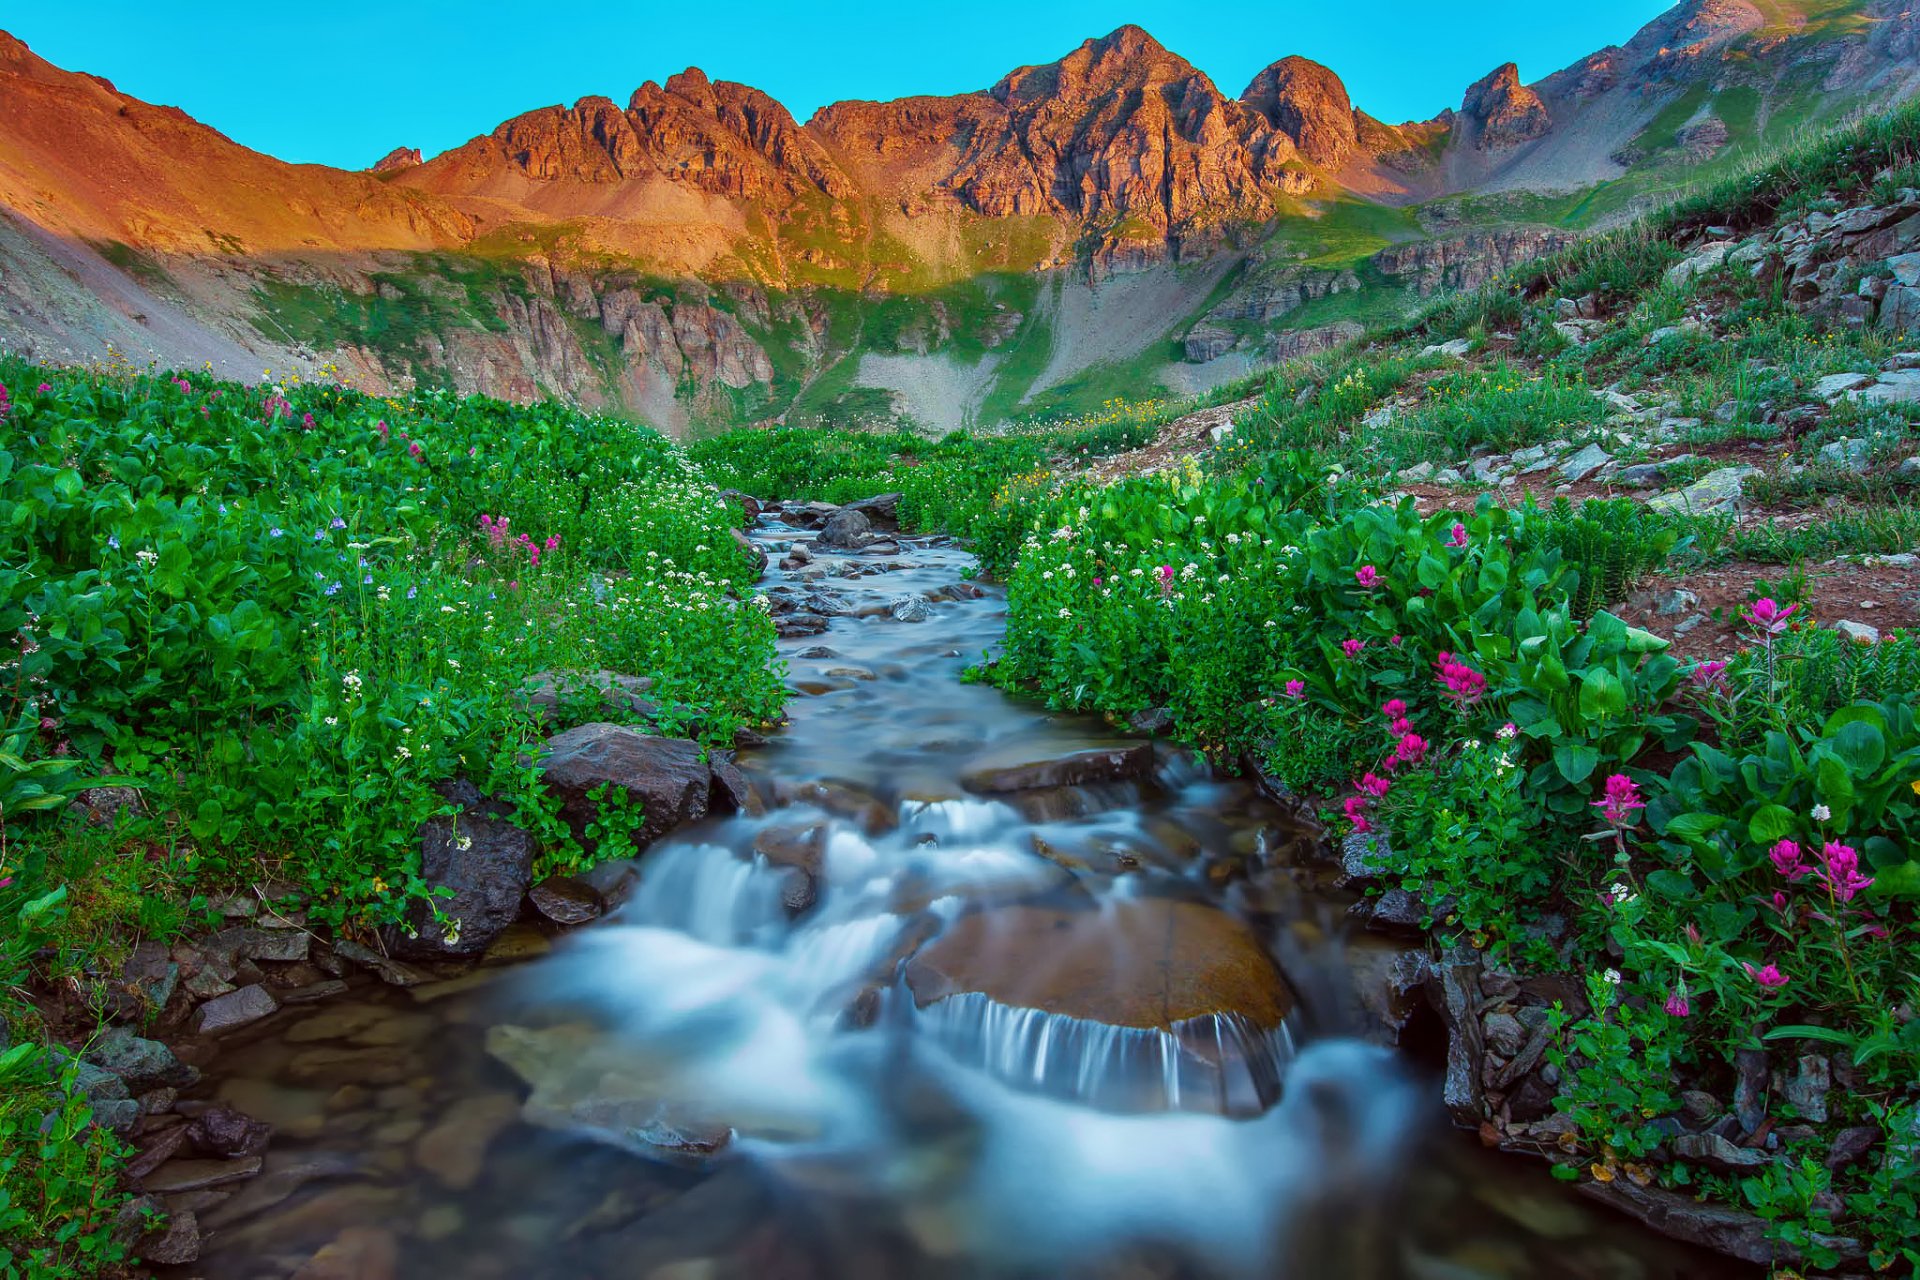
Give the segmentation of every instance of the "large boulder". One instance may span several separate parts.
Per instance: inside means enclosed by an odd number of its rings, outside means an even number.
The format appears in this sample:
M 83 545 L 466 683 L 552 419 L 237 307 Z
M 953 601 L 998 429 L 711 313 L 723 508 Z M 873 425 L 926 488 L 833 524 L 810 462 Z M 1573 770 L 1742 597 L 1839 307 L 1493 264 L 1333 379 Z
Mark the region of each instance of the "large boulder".
M 1232 1016 L 1261 1029 L 1278 1028 L 1294 1001 L 1277 966 L 1244 922 L 1212 906 L 1174 899 L 1144 897 L 1086 909 L 1061 909 L 1039 904 L 1008 904 L 965 914 L 908 963 L 906 978 L 917 1004 L 925 1006 L 954 995 L 974 992 L 1007 1006 L 1040 1010 L 1111 1026 L 1167 1031 L 1186 1021 L 1214 1015 Z
M 640 806 L 640 821 L 634 841 L 642 848 L 678 826 L 707 815 L 712 774 L 698 744 L 690 740 L 657 737 L 611 723 L 592 723 L 568 730 L 551 738 L 541 768 L 545 783 L 562 801 L 561 816 L 590 850 L 598 843 L 586 836 L 586 827 L 600 819 L 601 806 L 590 794 L 603 786 Z
M 889 492 L 846 504 L 844 510 L 857 512 L 867 517 L 874 528 L 894 532 L 898 530 L 898 508 L 903 495 L 896 492 Z
M 432 819 L 422 827 L 422 877 L 429 886 L 450 891 L 450 896 L 435 896 L 432 907 L 416 905 L 408 918 L 413 932 L 393 928 L 387 941 L 391 953 L 409 959 L 478 956 L 516 919 L 532 877 L 534 842 L 530 833 L 508 822 L 509 808 L 482 795 L 471 783 L 462 780 L 443 785 L 441 794 L 461 808 L 455 816 Z M 435 907 L 444 919 L 434 919 Z
M 849 508 L 842 508 L 826 520 L 817 538 L 817 543 L 820 547 L 839 550 L 858 550 L 872 540 L 872 522 L 866 514 Z

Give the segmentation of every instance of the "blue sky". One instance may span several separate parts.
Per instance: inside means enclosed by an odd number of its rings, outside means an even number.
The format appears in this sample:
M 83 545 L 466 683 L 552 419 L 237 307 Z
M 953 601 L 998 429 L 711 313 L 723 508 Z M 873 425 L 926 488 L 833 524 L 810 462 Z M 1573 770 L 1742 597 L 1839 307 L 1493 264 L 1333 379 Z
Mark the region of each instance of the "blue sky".
M 1601 4 L 1507 0 L 1216 0 L 1208 4 L 1154 0 L 969 0 L 965 3 L 797 4 L 757 0 L 536 4 L 518 0 L 339 0 L 330 4 L 79 0 L 68 4 L 12 4 L 0 24 L 58 66 L 105 76 L 136 97 L 183 108 L 244 144 L 286 159 L 361 168 L 403 143 L 433 153 L 459 144 L 523 110 L 601 93 L 623 104 L 635 86 L 691 66 L 771 92 L 803 120 L 827 101 L 980 90 L 1016 66 L 1053 60 L 1085 39 L 1133 21 L 1236 95 L 1260 68 L 1290 53 L 1315 58 L 1342 74 L 1358 106 L 1391 122 L 1427 118 L 1458 102 L 1465 85 L 1508 59 L 1533 81 L 1604 45 L 1622 42 L 1672 0 L 1608 0 Z

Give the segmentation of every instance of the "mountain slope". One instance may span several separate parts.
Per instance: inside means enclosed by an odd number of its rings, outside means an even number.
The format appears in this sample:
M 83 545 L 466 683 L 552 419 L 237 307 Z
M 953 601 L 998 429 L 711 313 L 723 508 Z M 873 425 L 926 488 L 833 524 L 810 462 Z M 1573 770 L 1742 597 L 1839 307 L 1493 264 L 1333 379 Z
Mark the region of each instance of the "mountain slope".
M 671 430 L 738 421 L 907 419 L 942 427 L 1220 381 L 1443 289 L 1472 284 L 1788 131 L 1920 87 L 1920 19 L 1905 0 L 1687 0 L 1626 41 L 1529 85 L 1511 63 L 1493 70 L 1436 120 L 1389 126 L 1355 108 L 1335 71 L 1290 57 L 1263 69 L 1237 98 L 1133 25 L 971 94 L 828 105 L 803 125 L 764 92 L 690 71 L 638 88 L 624 107 L 602 97 L 526 112 L 438 157 L 399 148 L 365 173 L 283 163 L 247 150 L 176 110 L 140 103 L 94 77 L 61 71 L 0 35 L 0 253 L 12 267 L 0 293 L 0 340 L 43 357 L 211 360 L 233 375 L 334 363 L 375 387 L 425 382 L 522 399 L 546 395 L 644 416 Z

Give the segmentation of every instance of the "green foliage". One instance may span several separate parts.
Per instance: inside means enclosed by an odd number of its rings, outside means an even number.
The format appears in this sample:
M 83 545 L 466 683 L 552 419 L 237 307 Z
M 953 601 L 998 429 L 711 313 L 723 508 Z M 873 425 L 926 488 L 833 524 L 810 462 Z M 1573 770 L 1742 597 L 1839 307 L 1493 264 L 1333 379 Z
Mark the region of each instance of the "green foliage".
M 1577 1121 L 1585 1138 L 1597 1148 L 1630 1160 L 1647 1157 L 1660 1145 L 1663 1135 L 1652 1121 L 1678 1107 L 1674 1089 L 1677 1065 L 1687 1057 L 1673 1020 L 1657 1009 L 1646 1009 L 1620 997 L 1615 974 L 1589 976 L 1586 991 L 1592 1014 L 1578 1019 L 1557 1008 L 1552 1015 L 1555 1029 L 1566 1035 L 1567 1044 L 1548 1049 L 1549 1058 L 1562 1073 L 1561 1107 Z
M 1559 551 L 1563 561 L 1579 575 L 1570 601 L 1576 618 L 1588 619 L 1607 602 L 1625 599 L 1637 580 L 1660 567 L 1681 548 L 1682 537 L 1675 521 L 1631 499 L 1589 500 L 1576 509 L 1566 498 L 1555 501 L 1540 531 L 1545 542 Z
M 54 1064 L 42 1046 L 29 1042 L 0 1050 L 0 1275 L 10 1280 L 61 1280 L 116 1272 L 127 1251 L 112 1230 L 116 1213 L 128 1199 L 114 1174 L 124 1150 L 108 1130 L 92 1126 L 90 1105 L 77 1088 L 77 1062 Z
M 509 763 L 536 740 L 519 691 L 536 671 L 610 669 L 652 677 L 662 727 L 717 742 L 777 712 L 783 696 L 768 615 L 743 598 L 748 560 L 731 537 L 732 514 L 679 450 L 652 432 L 547 404 L 524 408 L 433 393 L 387 402 L 322 385 L 253 389 L 188 375 L 54 374 L 0 361 L 0 380 L 15 389 L 0 474 L 0 630 L 16 637 L 5 786 L 58 798 L 110 771 L 145 787 L 146 808 L 192 842 L 173 870 L 187 887 L 257 877 L 263 860 L 310 892 L 318 919 L 391 920 L 418 893 L 418 825 L 445 808 L 433 784 L 461 774 L 536 811 L 539 787 Z M 14 829 L 15 856 L 61 835 Z

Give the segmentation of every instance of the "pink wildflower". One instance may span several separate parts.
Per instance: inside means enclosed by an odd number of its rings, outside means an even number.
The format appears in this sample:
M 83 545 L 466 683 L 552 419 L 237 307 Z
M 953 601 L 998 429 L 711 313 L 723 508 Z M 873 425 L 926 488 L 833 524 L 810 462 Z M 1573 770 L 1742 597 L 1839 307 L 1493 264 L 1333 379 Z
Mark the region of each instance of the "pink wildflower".
M 1693 685 L 1700 688 L 1720 688 L 1725 684 L 1724 675 L 1728 665 L 1725 661 L 1711 660 L 1697 663 L 1688 674 Z
M 548 537 L 545 542 L 544 548 L 547 552 L 551 552 L 555 550 L 559 547 L 561 540 L 559 535 L 553 534 Z M 1096 585 L 1098 581 L 1096 578 Z
M 1773 598 L 1763 598 L 1748 607 L 1746 614 L 1749 621 L 1767 635 L 1776 636 L 1783 634 L 1787 629 L 1789 620 L 1801 607 L 1797 604 L 1782 608 Z
M 1295 700 L 1302 700 L 1305 695 L 1305 686 L 1303 680 L 1293 679 L 1285 682 L 1283 693 L 1285 697 Z
M 1387 795 L 1391 787 L 1391 783 L 1388 779 L 1382 778 L 1369 771 L 1361 780 L 1358 788 L 1363 794 L 1377 799 Z
M 1790 980 L 1770 961 L 1757 969 L 1752 963 L 1743 963 L 1744 970 L 1762 987 L 1768 989 L 1776 989 L 1786 986 Z
M 1664 1006 L 1665 1010 L 1670 1016 L 1681 1019 L 1687 1018 L 1691 1013 L 1684 982 L 1682 982 L 1669 996 Z
M 1367 642 L 1356 638 L 1350 638 L 1342 642 L 1341 647 L 1347 658 L 1352 659 L 1357 658 L 1362 651 L 1367 647 Z
M 1591 803 L 1591 807 L 1601 808 L 1609 823 L 1618 828 L 1625 828 L 1635 824 L 1634 811 L 1645 807 L 1635 782 L 1625 774 L 1613 774 L 1606 780 L 1602 799 Z
M 1377 568 L 1372 565 L 1363 565 L 1356 571 L 1355 576 L 1356 581 L 1361 588 L 1370 590 L 1376 587 L 1379 581 L 1379 574 Z
M 1171 564 L 1163 564 L 1155 570 L 1163 597 L 1172 595 L 1175 576 L 1175 572 Z
M 1403 718 L 1407 715 L 1408 709 L 1407 705 L 1403 700 L 1396 698 L 1385 702 L 1380 709 L 1382 714 L 1392 722 Z
M 422 460 L 424 451 L 418 441 L 413 441 L 408 445 L 408 450 L 412 457 L 418 460 Z
M 53 390 L 52 384 L 44 382 L 37 385 L 36 392 L 39 394 L 47 394 Z
M 1773 846 L 1769 853 L 1769 857 L 1779 874 L 1792 881 L 1798 881 L 1808 874 L 1811 869 L 1803 864 L 1801 847 L 1792 839 L 1782 839 Z
M 1397 736 L 1405 736 L 1413 731 L 1412 721 L 1404 716 L 1392 721 L 1389 726 L 1390 731 Z
M 1477 704 L 1485 694 L 1487 683 L 1486 675 L 1463 663 L 1455 660 L 1449 655 L 1443 655 L 1442 659 L 1436 662 L 1440 682 L 1445 686 L 1448 696 L 1462 706 L 1471 706 Z
M 1449 537 L 1446 542 L 1447 546 L 1457 549 L 1463 549 L 1469 545 L 1469 538 L 1466 526 L 1462 523 L 1456 522 L 1453 526 Z
M 390 429 L 384 421 L 377 421 L 375 425 L 375 430 L 384 442 L 390 437 Z
M 1826 867 L 1825 875 L 1829 888 L 1840 901 L 1851 901 L 1860 890 L 1870 887 L 1875 879 L 1860 874 L 1857 850 L 1847 845 L 1829 841 L 1824 844 L 1822 855 Z
M 1395 749 L 1395 757 L 1400 761 L 1411 764 L 1421 762 L 1428 750 L 1428 743 L 1419 734 L 1407 733 L 1400 740 Z

